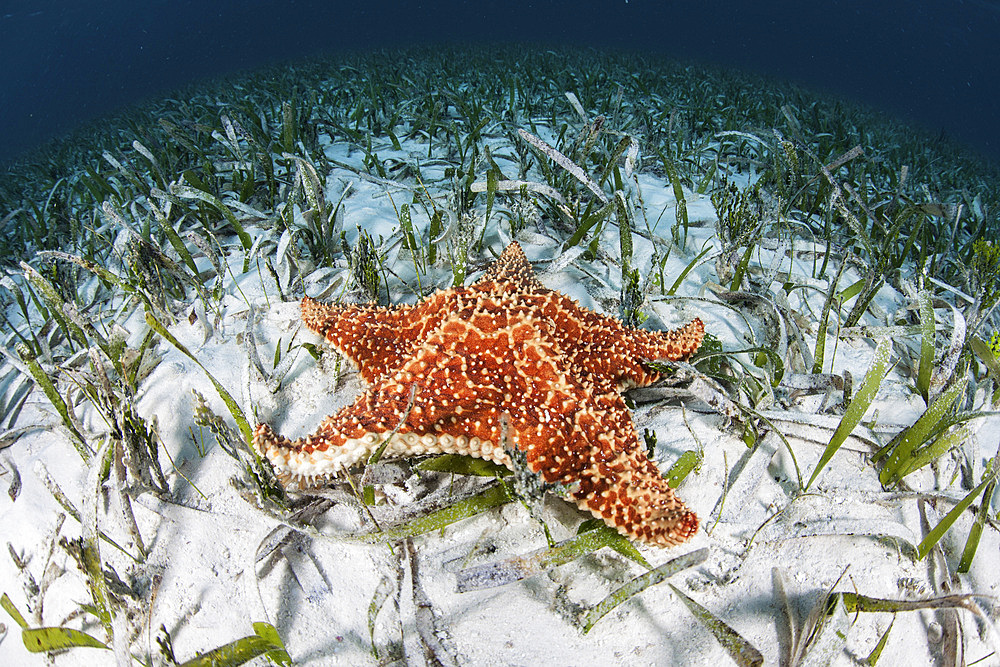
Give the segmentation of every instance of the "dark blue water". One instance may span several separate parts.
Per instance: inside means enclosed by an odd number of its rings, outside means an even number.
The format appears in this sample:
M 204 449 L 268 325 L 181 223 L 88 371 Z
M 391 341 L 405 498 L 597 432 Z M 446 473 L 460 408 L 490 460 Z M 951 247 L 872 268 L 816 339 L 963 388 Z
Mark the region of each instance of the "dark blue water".
M 766 74 L 867 104 L 954 139 L 1000 162 L 1000 126 L 996 111 L 1000 97 L 1000 3 L 983 0 L 935 0 L 920 2 L 893 0 L 727 2 L 708 0 L 686 3 L 665 0 L 481 1 L 444 0 L 436 2 L 316 2 L 300 0 L 100 1 L 0 0 L 0 163 L 88 120 L 196 80 L 313 54 L 439 42 L 521 42 L 635 50 Z

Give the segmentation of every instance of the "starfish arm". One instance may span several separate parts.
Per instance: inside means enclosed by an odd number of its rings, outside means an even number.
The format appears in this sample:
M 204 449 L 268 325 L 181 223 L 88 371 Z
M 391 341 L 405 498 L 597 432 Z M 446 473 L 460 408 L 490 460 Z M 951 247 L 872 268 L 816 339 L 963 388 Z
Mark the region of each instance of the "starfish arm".
M 362 395 L 351 405 L 324 419 L 317 430 L 309 436 L 292 441 L 273 432 L 270 426 L 263 424 L 258 425 L 254 433 L 252 444 L 259 454 L 269 461 L 280 479 L 286 482 L 291 482 L 303 488 L 308 487 L 368 457 L 380 444 L 379 434 L 354 428 L 355 416 L 366 407 L 366 395 Z
M 527 259 L 519 243 L 513 242 L 505 249 L 493 264 L 489 267 L 478 285 L 489 283 L 510 285 L 520 292 L 548 293 L 549 292 L 535 277 L 533 269 Z
M 570 495 L 578 505 L 628 537 L 664 547 L 677 545 L 686 541 L 697 531 L 699 524 L 698 516 L 682 502 L 669 486 L 656 464 L 648 459 L 645 451 L 639 444 L 624 404 L 620 409 L 631 428 L 620 449 L 615 448 L 602 451 L 580 475 Z
M 634 357 L 652 360 L 679 360 L 688 358 L 699 348 L 704 337 L 704 324 L 700 318 L 696 318 L 684 326 L 669 331 L 651 331 L 628 327 L 621 325 L 621 332 L 614 332 L 626 340 L 623 344 L 626 353 Z
M 275 434 L 267 424 L 258 425 L 253 436 L 253 447 L 269 461 L 280 479 L 304 489 L 315 486 L 340 471 L 368 460 L 374 452 L 384 445 L 383 456 L 387 458 L 416 456 L 434 453 L 455 453 L 476 455 L 505 464 L 509 463 L 501 449 L 494 452 L 491 444 L 463 434 L 454 435 L 414 427 L 403 420 L 408 406 L 388 405 L 373 408 L 374 391 L 370 391 L 356 399 L 355 403 L 324 419 L 316 431 L 309 436 L 293 441 Z
M 534 296 L 535 307 L 553 323 L 553 334 L 567 354 L 572 365 L 589 375 L 602 390 L 609 390 L 613 387 L 647 386 L 659 378 L 659 374 L 645 368 L 639 360 L 683 360 L 691 356 L 700 346 L 704 336 L 704 324 L 699 318 L 682 327 L 671 331 L 661 332 L 648 331 L 625 326 L 616 318 L 602 315 L 581 306 L 561 293 L 553 292 L 548 294 Z
M 573 405 L 573 411 L 553 415 L 546 406 L 537 406 L 527 414 L 539 416 L 516 423 L 516 446 L 527 452 L 528 466 L 549 482 L 567 486 L 569 497 L 584 509 L 628 537 L 663 546 L 680 544 L 690 538 L 698 529 L 698 518 L 674 493 L 638 441 L 630 413 L 618 393 L 600 394 L 585 391 L 575 396 L 554 396 L 556 401 Z
M 619 389 L 647 386 L 659 379 L 660 375 L 643 364 L 644 360 L 654 361 L 663 360 L 679 361 L 688 359 L 700 346 L 704 336 L 704 324 L 697 318 L 685 326 L 671 331 L 649 331 L 626 327 L 615 321 L 604 329 L 596 329 L 591 343 L 574 357 L 574 362 L 597 377 L 611 380 Z
M 370 383 L 380 376 L 401 366 L 428 331 L 447 315 L 456 297 L 453 293 L 439 292 L 417 306 L 380 307 L 373 305 L 327 305 L 306 297 L 301 302 L 302 319 L 307 327 L 323 337 L 339 352 L 357 366 L 364 380 Z

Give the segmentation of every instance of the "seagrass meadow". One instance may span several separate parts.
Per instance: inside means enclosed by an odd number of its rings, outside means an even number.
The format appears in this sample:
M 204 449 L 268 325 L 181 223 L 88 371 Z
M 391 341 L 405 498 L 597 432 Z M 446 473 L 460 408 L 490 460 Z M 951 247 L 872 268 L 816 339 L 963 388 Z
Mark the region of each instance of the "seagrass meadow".
M 677 664 L 995 664 L 998 660 L 1000 401 L 1000 247 L 997 243 L 1000 172 L 960 147 L 872 111 L 780 82 L 632 54 L 499 47 L 414 49 L 302 61 L 198 85 L 96 122 L 8 167 L 0 177 L 0 352 L 0 537 L 0 664 Z M 663 331 L 700 317 L 707 333 L 699 352 L 687 361 L 639 360 L 663 379 L 625 394 L 639 439 L 701 523 L 696 535 L 665 550 L 625 539 L 522 470 L 453 454 L 406 459 L 373 456 L 314 490 L 288 490 L 250 444 L 257 422 L 300 437 L 365 391 L 356 369 L 300 324 L 299 300 L 414 305 L 441 288 L 473 283 L 513 240 L 520 243 L 540 282 L 630 326 Z

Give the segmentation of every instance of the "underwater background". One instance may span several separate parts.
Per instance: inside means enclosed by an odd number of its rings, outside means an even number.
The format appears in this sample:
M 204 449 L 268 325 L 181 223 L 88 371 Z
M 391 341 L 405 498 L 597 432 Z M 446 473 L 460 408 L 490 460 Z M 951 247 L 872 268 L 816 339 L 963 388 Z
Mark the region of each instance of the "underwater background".
M 622 50 L 744 70 L 802 84 L 812 89 L 873 106 L 996 160 L 1000 155 L 1000 126 L 996 121 L 1000 51 L 994 42 L 1000 29 L 1000 3 L 977 0 L 888 1 L 770 2 L 670 2 L 647 0 L 515 1 L 495 3 L 455 0 L 432 2 L 175 1 L 123 2 L 76 2 L 7 0 L 0 5 L 0 161 L 5 163 L 87 121 L 195 81 L 307 56 L 434 43 L 467 44 L 509 42 Z
M 0 543 L 0 665 L 238 665 L 262 655 L 278 664 L 352 665 L 717 664 L 995 664 L 1000 647 L 1000 143 L 994 119 L 999 4 L 988 2 L 677 3 L 628 0 L 565 2 L 0 2 Z M 370 377 L 333 339 L 351 327 L 317 326 L 306 297 L 374 317 L 354 335 L 370 351 L 387 330 L 399 354 Z M 388 395 L 408 399 L 401 416 L 379 417 L 360 436 L 295 444 Z M 586 351 L 617 320 L 636 331 L 608 335 L 608 367 L 641 368 L 662 378 L 652 386 L 593 380 Z M 625 526 L 565 500 L 602 479 Z M 628 340 L 680 328 L 696 352 L 639 353 Z M 637 475 L 675 490 L 685 510 L 666 515 L 632 485 Z M 578 466 L 557 479 L 520 445 L 549 428 L 551 460 Z M 555 396 L 572 385 L 562 418 L 545 407 L 510 418 L 522 396 Z M 485 353 L 475 326 L 507 318 L 517 336 Z M 441 382 L 457 365 L 424 363 L 435 345 L 481 375 Z M 451 312 L 448 305 L 489 283 L 507 296 Z M 540 317 L 520 306 L 549 294 L 580 304 Z M 605 433 L 631 464 L 620 474 L 603 470 Z M 515 355 L 529 349 L 551 360 L 552 374 L 526 372 Z M 469 397 L 496 431 L 484 441 L 465 407 Z M 383 325 L 403 312 L 423 313 L 419 329 Z M 569 438 L 586 419 L 596 419 L 597 438 Z M 410 389 L 393 379 L 397 363 L 416 370 Z M 515 371 L 487 373 L 484 359 L 503 357 Z

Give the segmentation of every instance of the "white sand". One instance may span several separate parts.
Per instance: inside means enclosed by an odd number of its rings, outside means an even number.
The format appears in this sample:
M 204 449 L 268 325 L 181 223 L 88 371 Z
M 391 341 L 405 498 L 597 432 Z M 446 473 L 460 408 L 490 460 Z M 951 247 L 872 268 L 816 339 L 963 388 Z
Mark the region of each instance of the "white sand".
M 546 545 L 543 532 L 521 504 L 515 502 L 413 540 L 418 577 L 415 582 L 406 550 L 343 543 L 336 531 L 358 525 L 354 511 L 340 504 L 316 525 L 324 536 L 293 538 L 275 558 L 255 562 L 260 543 L 280 524 L 245 501 L 229 482 L 239 468 L 205 432 L 211 451 L 202 459 L 192 440 L 192 388 L 202 392 L 218 415 L 230 416 L 202 370 L 163 340 L 161 363 L 142 385 L 137 408 L 146 419 L 156 417 L 163 445 L 205 499 L 162 460 L 176 503 L 163 503 L 146 493 L 133 505 L 143 538 L 153 551 L 141 568 L 104 543 L 101 556 L 124 578 L 129 571 L 157 578 L 158 586 L 132 652 L 156 654 L 155 636 L 161 624 L 170 631 L 178 660 L 250 634 L 253 621 L 274 623 L 296 664 L 375 664 L 368 627 L 368 607 L 383 580 L 391 595 L 374 623 L 374 641 L 383 656 L 389 642 L 401 643 L 407 664 L 425 663 L 419 630 L 440 640 L 439 660 L 455 654 L 462 664 L 559 665 L 721 665 L 732 661 L 721 645 L 663 583 L 615 609 L 585 636 L 567 619 L 572 605 L 593 605 L 643 569 L 608 549 L 521 582 L 470 593 L 455 592 L 456 570 L 533 551 Z M 797 491 L 795 470 L 784 446 L 751 454 L 727 421 L 692 399 L 685 408 L 648 403 L 635 411 L 637 426 L 655 430 L 663 470 L 686 450 L 704 446 L 705 463 L 682 484 L 678 493 L 702 517 L 703 527 L 690 543 L 671 550 L 638 546 L 654 567 L 689 551 L 708 548 L 707 561 L 669 580 L 759 649 L 767 665 L 785 662 L 788 628 L 773 576 L 780 571 L 800 625 L 829 587 L 876 597 L 915 600 L 952 592 L 1000 594 L 1000 537 L 988 525 L 971 572 L 950 582 L 942 577 L 946 565 L 934 559 L 914 562 L 914 548 L 926 533 L 914 495 L 882 492 L 864 441 L 851 437 L 806 496 L 790 502 Z M 272 395 L 249 364 L 242 341 L 251 303 L 259 318 L 253 326 L 267 369 L 278 341 L 321 341 L 299 326 L 296 303 L 280 303 L 271 277 L 252 268 L 235 289 L 227 275 L 223 315 L 208 337 L 202 323 L 182 320 L 169 329 L 248 410 L 289 437 L 304 435 L 361 389 L 353 372 L 334 382 L 332 353 L 319 365 L 302 350 L 277 394 Z M 23 483 L 16 501 L 0 493 L 2 537 L 41 581 L 49 541 L 61 509 L 38 477 L 41 464 L 79 509 L 93 502 L 84 467 L 42 391 L 33 391 L 15 426 L 40 425 L 0 452 L 2 489 L 9 487 L 15 466 Z M 968 664 L 993 652 L 998 645 L 995 621 L 964 611 L 908 611 L 896 615 L 881 664 L 916 665 L 938 661 L 956 627 Z M 707 261 L 690 273 L 679 293 L 702 299 L 651 302 L 652 325 L 672 327 L 699 315 L 728 350 L 747 346 L 745 326 L 727 309 L 713 304 L 714 262 Z M 577 262 L 556 273 L 544 272 L 559 245 L 530 227 L 519 239 L 544 282 L 601 311 L 601 279 L 617 295 L 618 269 Z M 375 238 L 392 236 L 398 220 L 384 187 L 338 167 L 328 178 L 328 198 L 335 202 L 346 181 L 354 191 L 345 201 L 344 227 L 352 243 L 359 225 Z M 897 364 L 886 380 L 868 417 L 887 427 L 883 440 L 924 411 L 910 379 Z M 810 475 L 841 414 L 813 416 L 819 397 L 807 397 L 792 407 L 820 425 L 811 430 L 783 421 L 776 422 L 788 436 L 805 479 Z M 90 599 L 81 574 L 57 546 L 52 561 L 64 572 L 49 584 L 42 621 L 55 626 Z M 864 613 L 846 618 L 846 646 L 834 664 L 853 664 L 867 656 L 892 621 L 892 613 Z M 669 239 L 674 214 L 672 189 L 661 179 L 645 173 L 638 180 L 650 225 L 667 208 L 654 233 Z M 811 280 L 811 258 L 799 257 L 791 268 L 793 279 L 817 283 L 822 290 L 793 292 L 790 306 L 806 319 L 809 349 L 827 284 Z M 907 477 L 908 486 L 956 499 L 966 494 L 955 480 L 957 460 L 947 455 L 934 472 L 929 468 Z M 869 340 L 840 340 L 831 372 L 851 371 L 858 388 L 875 348 Z M 714 210 L 707 197 L 685 192 L 693 226 L 687 248 L 698 249 L 714 239 Z M 584 515 L 554 495 L 543 502 L 541 515 L 557 540 L 571 536 Z M 7 632 L 0 642 L 0 665 L 42 665 L 45 658 L 25 652 L 17 625 L 0 611 Z M 997 450 L 1000 420 L 972 422 L 978 434 L 964 447 L 979 469 Z M 24 580 L 6 553 L 0 559 L 0 588 L 26 614 Z M 942 542 L 948 572 L 954 571 L 973 518 L 968 510 Z M 134 553 L 113 496 L 99 512 L 101 529 Z M 115 664 L 112 652 L 82 647 L 56 657 L 56 665 Z M 414 477 L 384 488 L 394 503 L 414 503 L 422 485 Z M 903 296 L 885 287 L 875 302 L 888 315 L 909 304 Z M 412 263 L 396 247 L 389 253 L 389 266 L 412 283 Z M 647 275 L 652 245 L 636 234 L 634 265 Z M 665 269 L 669 285 L 693 256 L 674 251 Z M 327 153 L 338 161 L 360 166 L 362 154 L 334 144 Z M 497 253 L 505 244 L 494 213 L 485 242 Z M 86 426 L 98 433 L 105 428 L 89 406 L 77 411 Z M 449 186 L 432 168 L 422 173 L 436 195 Z M 403 159 L 422 161 L 427 146 L 404 144 Z M 953 504 L 941 502 L 925 508 L 932 526 Z M 125 323 L 137 344 L 144 326 L 140 312 Z M 445 265 L 422 279 L 446 285 L 451 273 Z M 618 231 L 612 226 L 602 247 L 615 255 Z M 79 536 L 80 524 L 67 517 L 60 535 Z M 348 279 L 345 268 L 326 273 L 323 283 Z M 241 270 L 242 251 L 230 256 L 233 272 Z M 774 253 L 762 249 L 759 263 L 769 267 Z M 414 224 L 426 228 L 426 215 L 414 209 Z M 104 638 L 90 615 L 85 630 Z M 409 192 L 392 192 L 397 205 L 410 199 Z M 395 155 L 388 145 L 377 148 L 384 159 Z M 792 416 L 775 405 L 772 419 Z M 394 300 L 412 302 L 415 295 L 396 293 Z M 848 271 L 841 286 L 858 279 Z M 948 311 L 937 311 L 948 328 Z M 84 628 L 76 617 L 65 625 Z M 310 294 L 321 288 L 307 280 Z

